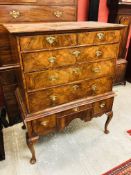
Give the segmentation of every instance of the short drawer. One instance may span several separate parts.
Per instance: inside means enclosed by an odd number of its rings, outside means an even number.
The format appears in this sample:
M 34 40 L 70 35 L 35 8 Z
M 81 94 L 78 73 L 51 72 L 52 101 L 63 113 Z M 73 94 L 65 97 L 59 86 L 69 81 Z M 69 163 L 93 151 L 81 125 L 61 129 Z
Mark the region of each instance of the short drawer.
M 112 110 L 112 106 L 113 104 L 114 98 L 110 98 L 108 99 L 96 102 L 93 104 L 93 108 L 94 112 L 93 110 L 94 115 L 105 114 L 103 113 L 110 112 Z
M 24 53 L 22 54 L 23 66 L 25 72 L 29 72 L 34 71 L 45 69 L 58 67 L 63 66 L 73 65 L 78 62 L 85 62 L 97 60 L 113 58 L 117 58 L 118 51 L 119 45 L 117 44 L 113 44 L 111 45 L 105 45 L 86 47 L 78 47 L 70 49 L 62 49 L 47 51 L 36 52 L 28 53 Z
M 53 131 L 55 131 L 56 127 L 56 119 L 55 115 L 51 115 L 51 116 L 40 118 L 42 119 L 37 119 L 32 121 L 32 124 L 33 130 L 36 134 L 41 135 L 47 134 Z
M 113 43 L 121 41 L 120 40 L 120 30 L 114 30 L 112 31 L 104 31 L 92 32 L 82 33 L 78 34 L 78 44 L 83 45 L 88 44 L 86 45 L 95 44 L 109 43 Z
M 112 78 L 105 77 L 99 79 L 87 81 L 82 81 L 78 83 L 74 83 L 70 85 L 68 85 L 57 87 L 56 88 L 43 90 L 31 93 L 28 93 L 28 98 L 30 110 L 30 112 L 35 112 L 43 110 L 49 107 L 52 107 L 66 103 L 83 98 L 94 96 L 108 92 L 112 90 Z M 105 85 L 106 83 L 106 87 Z
M 62 47 L 69 46 L 75 46 L 77 43 L 77 38 L 76 34 L 58 34 L 54 35 L 41 35 L 33 36 L 21 37 L 20 40 L 20 46 L 22 51 L 29 51 L 45 49 L 50 49 Z
M 90 63 L 84 63 L 80 64 L 70 67 L 65 68 L 48 70 L 44 71 L 38 72 L 29 73 L 25 74 L 25 77 L 27 89 L 28 91 L 37 90 L 44 88 L 51 87 L 55 85 L 60 85 L 72 82 L 81 80 L 88 79 L 98 78 L 104 76 L 114 76 L 115 72 L 115 59 L 110 59 L 112 60 L 101 61 Z
M 1 17 L 0 15 L 1 21 L 1 23 L 13 22 L 46 22 L 53 21 L 51 22 L 62 21 L 74 21 L 76 18 L 76 7 L 74 6 L 45 6 L 25 5 L 1 5 L 0 7 Z

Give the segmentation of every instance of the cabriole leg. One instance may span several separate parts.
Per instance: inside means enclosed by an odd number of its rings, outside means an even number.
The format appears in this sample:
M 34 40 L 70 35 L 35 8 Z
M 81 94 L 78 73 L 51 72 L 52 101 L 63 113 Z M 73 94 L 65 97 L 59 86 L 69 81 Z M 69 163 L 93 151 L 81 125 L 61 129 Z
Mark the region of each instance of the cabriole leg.
M 104 133 L 107 134 L 109 133 L 108 126 L 113 116 L 113 112 L 111 112 L 113 111 L 109 112 L 105 115 L 107 115 L 107 120 L 106 120 Z
M 36 141 L 37 140 L 33 140 L 29 139 L 28 134 L 27 132 L 26 135 L 26 139 L 27 145 L 32 155 L 32 159 L 31 157 L 30 162 L 31 164 L 35 164 L 36 163 L 36 159 L 35 152 L 34 145 Z

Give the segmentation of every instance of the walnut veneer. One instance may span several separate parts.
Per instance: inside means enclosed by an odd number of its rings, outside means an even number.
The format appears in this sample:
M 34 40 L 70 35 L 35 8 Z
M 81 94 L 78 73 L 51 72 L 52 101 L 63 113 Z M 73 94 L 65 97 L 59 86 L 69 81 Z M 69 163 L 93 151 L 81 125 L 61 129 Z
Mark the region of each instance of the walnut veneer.
M 16 90 L 17 84 L 17 80 L 16 76 L 15 71 L 14 71 L 17 66 L 15 61 L 11 54 L 9 39 L 9 37 L 2 25 L 3 23 L 7 23 L 38 22 L 50 22 L 55 21 L 53 22 L 60 21 L 76 21 L 77 19 L 77 0 L 0 0 L 0 83 L 2 84 L 3 92 L 4 92 L 5 104 L 7 109 L 9 120 L 10 125 L 14 124 L 18 117 L 19 113 L 16 100 L 14 93 L 15 88 Z
M 16 91 L 16 95 L 23 120 L 27 128 L 27 143 L 32 154 L 31 163 L 35 163 L 36 159 L 35 155 L 34 144 L 38 139 L 40 135 L 44 135 L 54 131 L 59 131 L 63 129 L 75 118 L 79 118 L 85 121 L 90 121 L 93 117 L 102 116 L 105 112 L 108 117 L 105 126 L 105 133 L 109 133 L 107 127 L 113 115 L 112 108 L 114 97 L 115 94 L 112 91 L 113 80 L 115 75 L 116 61 L 119 50 L 119 45 L 121 38 L 121 30 L 126 26 L 112 24 L 89 22 L 63 22 L 61 23 L 44 23 L 38 24 L 8 24 L 4 25 L 9 32 L 11 36 L 10 35 L 13 56 L 19 66 L 17 69 L 17 74 L 19 87 Z

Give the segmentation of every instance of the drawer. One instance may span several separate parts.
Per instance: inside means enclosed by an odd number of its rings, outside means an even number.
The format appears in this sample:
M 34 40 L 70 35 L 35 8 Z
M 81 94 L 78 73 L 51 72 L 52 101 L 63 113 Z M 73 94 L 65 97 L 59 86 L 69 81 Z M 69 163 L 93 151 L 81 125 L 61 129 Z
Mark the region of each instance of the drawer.
M 83 81 L 78 83 L 74 83 L 70 85 L 67 85 L 50 89 L 43 90 L 31 93 L 28 94 L 28 98 L 30 110 L 30 112 L 35 112 L 46 109 L 46 108 L 55 106 L 70 102 L 74 100 L 78 100 L 78 99 L 87 97 L 94 96 L 111 91 L 112 89 L 112 78 L 108 78 L 104 77 L 106 78 L 95 79 L 97 80 L 85 81 Z M 106 83 L 106 87 L 105 85 Z
M 85 121 L 90 121 L 92 119 L 91 110 L 92 112 L 91 107 L 89 110 L 89 106 L 91 105 L 84 105 L 86 106 L 82 106 L 77 108 L 72 109 L 68 115 L 62 115 L 62 113 L 60 113 L 60 117 L 57 117 L 57 123 L 56 121 L 57 125 L 57 130 L 60 130 L 58 131 L 62 130 L 69 125 L 71 121 L 77 118 L 79 118 Z M 71 111 L 75 110 L 74 111 L 74 112 Z
M 1 5 L 0 8 L 0 13 L 1 23 L 13 22 L 46 22 L 53 21 L 51 22 L 60 21 L 74 21 L 76 18 L 76 7 L 74 6 L 33 6 L 27 5 L 29 6 L 19 5 Z
M 53 115 L 39 119 L 33 120 L 32 123 L 33 130 L 36 134 L 41 135 L 47 134 L 53 131 L 55 131 L 56 127 L 56 119 L 55 115 Z
M 94 112 L 93 111 L 94 115 L 96 115 L 103 114 L 107 112 L 110 112 L 112 110 L 112 106 L 113 104 L 114 98 L 109 98 L 111 99 L 102 100 L 98 102 L 96 102 L 93 104 L 93 108 Z
M 9 71 L 1 71 L 0 74 L 0 82 L 2 85 L 6 85 L 15 84 L 17 82 L 16 73 L 15 75 L 15 70 L 11 70 Z
M 104 76 L 114 76 L 115 72 L 115 59 L 112 59 L 112 60 L 93 62 L 95 63 L 84 63 L 80 64 L 70 67 L 65 68 L 48 70 L 39 72 L 29 73 L 25 74 L 25 77 L 27 89 L 29 91 L 36 90 L 49 87 L 56 85 L 59 85 L 68 83 L 81 80 L 88 79 L 98 78 Z
M 121 41 L 120 40 L 120 30 L 114 30 L 112 31 L 104 31 L 92 32 L 82 33 L 78 34 L 78 44 L 83 45 L 88 44 L 86 45 L 95 44 L 109 43 L 113 43 Z
M 27 72 L 35 71 L 45 69 L 62 66 L 73 65 L 77 62 L 84 62 L 98 60 L 102 59 L 117 58 L 117 56 L 119 45 L 117 44 L 114 44 L 110 45 L 104 45 L 87 47 L 83 47 L 68 49 L 64 49 L 48 51 L 35 52 L 31 53 L 24 53 L 22 54 L 23 64 L 24 71 Z
M 20 40 L 20 46 L 22 51 L 29 51 L 45 49 L 50 49 L 62 47 L 69 46 L 75 46 L 77 43 L 77 38 L 76 34 L 57 34 L 55 35 L 40 35 L 34 36 L 20 37 L 19 42 Z
M 0 47 L 0 66 L 5 66 L 6 65 L 13 64 L 14 60 L 11 58 L 11 54 L 10 47 Z

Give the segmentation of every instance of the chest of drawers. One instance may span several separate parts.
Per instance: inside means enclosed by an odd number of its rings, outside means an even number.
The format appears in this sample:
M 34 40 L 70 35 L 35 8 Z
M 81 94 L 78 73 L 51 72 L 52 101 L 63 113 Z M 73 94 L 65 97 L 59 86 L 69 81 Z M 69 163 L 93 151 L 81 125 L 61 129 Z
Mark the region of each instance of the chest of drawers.
M 19 111 L 17 105 L 16 99 L 14 93 L 15 88 L 16 90 L 17 84 L 17 80 L 15 72 L 15 67 L 16 69 L 17 65 L 14 59 L 11 54 L 9 39 L 8 33 L 5 31 L 2 25 L 4 23 L 16 23 L 29 22 L 27 23 L 36 22 L 38 23 L 41 22 L 72 21 L 76 21 L 77 19 L 77 0 L 1 0 L 0 3 L 0 83 L 2 86 L 4 94 L 5 102 L 8 114 L 9 120 L 10 125 L 14 124 L 18 119 Z
M 27 128 L 27 142 L 32 154 L 31 163 L 35 163 L 36 159 L 33 145 L 38 139 L 40 135 L 44 135 L 54 131 L 58 131 L 64 129 L 74 118 L 80 118 L 85 121 L 91 120 L 94 117 L 101 116 L 105 113 L 107 114 L 108 118 L 105 125 L 105 133 L 109 132 L 107 128 L 113 114 L 112 109 L 114 94 L 112 91 L 112 85 L 115 74 L 116 62 L 119 50 L 119 44 L 121 37 L 121 31 L 124 26 L 111 24 L 91 22 L 64 22 L 60 23 L 42 23 L 38 25 L 36 24 L 8 24 L 4 25 L 10 34 L 13 55 L 17 62 L 21 66 L 17 70 L 18 81 L 19 87 L 16 91 L 16 95 L 23 120 Z

